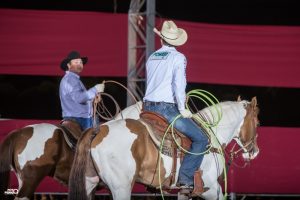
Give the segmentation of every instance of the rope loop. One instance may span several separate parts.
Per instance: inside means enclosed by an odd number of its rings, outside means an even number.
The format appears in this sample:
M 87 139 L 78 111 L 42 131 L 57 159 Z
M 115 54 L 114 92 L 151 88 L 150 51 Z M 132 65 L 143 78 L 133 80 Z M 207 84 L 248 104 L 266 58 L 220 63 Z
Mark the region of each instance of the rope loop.
M 120 113 L 121 113 L 121 109 L 120 106 L 113 96 L 107 93 L 103 92 L 104 93 L 100 93 L 100 101 L 95 101 L 94 99 L 94 122 L 96 118 L 96 114 L 100 116 L 103 119 L 109 121 L 115 119 L 116 116 Z M 132 98 L 136 103 L 138 102 L 136 98 L 133 94 L 127 87 L 120 83 L 116 81 L 112 80 L 106 80 L 101 83 L 108 84 L 106 83 L 115 84 L 121 87 L 126 90 L 126 91 Z M 115 109 L 115 113 L 111 113 L 110 111 L 103 102 L 103 97 L 110 99 L 113 103 Z

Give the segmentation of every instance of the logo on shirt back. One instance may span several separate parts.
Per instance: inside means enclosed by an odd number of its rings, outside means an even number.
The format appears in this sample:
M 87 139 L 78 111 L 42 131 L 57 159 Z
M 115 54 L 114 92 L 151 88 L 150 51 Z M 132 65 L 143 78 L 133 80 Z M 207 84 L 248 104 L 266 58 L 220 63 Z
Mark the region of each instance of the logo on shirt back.
M 163 60 L 167 59 L 168 55 L 169 57 L 170 52 L 155 52 L 155 54 L 154 52 L 150 58 L 152 60 Z

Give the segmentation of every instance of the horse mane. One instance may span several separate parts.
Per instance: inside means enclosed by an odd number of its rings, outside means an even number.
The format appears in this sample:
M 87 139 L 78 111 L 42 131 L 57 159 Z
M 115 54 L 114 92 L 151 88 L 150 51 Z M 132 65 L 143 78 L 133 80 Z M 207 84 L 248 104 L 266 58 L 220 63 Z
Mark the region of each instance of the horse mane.
M 220 102 L 220 103 L 213 106 L 210 106 L 205 108 L 198 112 L 201 114 L 205 116 L 209 115 L 211 121 L 211 117 L 213 117 L 218 114 L 216 109 L 219 109 L 220 113 L 221 111 L 223 116 L 225 112 L 227 116 L 238 118 L 245 117 L 239 111 L 247 106 L 250 102 L 245 100 L 241 101 L 226 101 Z M 223 118 L 222 116 L 221 120 L 221 122 Z
M 220 134 L 221 126 L 223 131 L 232 126 L 237 121 L 241 121 L 241 123 L 236 125 L 236 126 L 240 125 L 241 126 L 247 111 L 246 112 L 245 106 L 250 103 L 249 102 L 244 100 L 242 101 L 227 101 L 221 102 L 218 104 L 214 106 L 210 106 L 205 108 L 199 112 L 202 117 L 208 122 L 212 124 L 214 124 L 217 122 L 219 113 L 217 112 L 221 112 L 221 117 L 218 122 L 218 126 L 213 126 L 212 129 L 217 135 L 218 139 L 221 140 L 226 143 L 225 138 L 226 132 L 224 136 L 221 132 Z

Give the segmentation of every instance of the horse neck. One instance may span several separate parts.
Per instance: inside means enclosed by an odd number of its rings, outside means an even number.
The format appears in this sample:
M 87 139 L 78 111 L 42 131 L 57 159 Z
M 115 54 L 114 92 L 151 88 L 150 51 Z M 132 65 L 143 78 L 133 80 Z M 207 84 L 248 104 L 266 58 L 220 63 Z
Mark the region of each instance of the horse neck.
M 222 116 L 217 126 L 213 127 L 212 128 L 212 129 L 216 136 L 219 142 L 226 145 L 236 136 L 238 136 L 241 127 L 244 121 L 244 118 L 246 114 L 246 110 L 244 108 L 243 103 L 246 103 L 244 102 L 234 102 L 228 101 L 226 102 L 221 102 L 221 103 L 217 105 L 220 106 L 222 112 Z M 204 109 L 201 113 L 204 112 L 207 117 L 208 117 L 211 122 L 215 117 L 212 116 L 218 116 L 216 111 L 213 107 L 209 107 Z

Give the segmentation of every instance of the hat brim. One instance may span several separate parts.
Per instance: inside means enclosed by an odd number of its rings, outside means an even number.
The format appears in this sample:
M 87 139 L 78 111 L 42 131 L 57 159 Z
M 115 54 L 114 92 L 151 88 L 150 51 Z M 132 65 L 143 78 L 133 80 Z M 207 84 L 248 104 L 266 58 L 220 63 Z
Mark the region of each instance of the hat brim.
M 60 66 L 62 70 L 66 71 L 67 69 L 68 71 L 68 67 L 67 64 L 72 60 L 77 58 L 71 58 L 73 59 L 67 58 L 62 61 Z M 88 59 L 88 57 L 81 57 L 83 64 L 84 65 L 87 63 Z
M 179 31 L 178 37 L 175 39 L 169 39 L 165 37 L 159 32 L 153 31 L 157 34 L 164 40 L 169 44 L 175 46 L 180 46 L 186 43 L 188 37 L 186 31 L 184 29 L 178 28 L 178 33 Z

